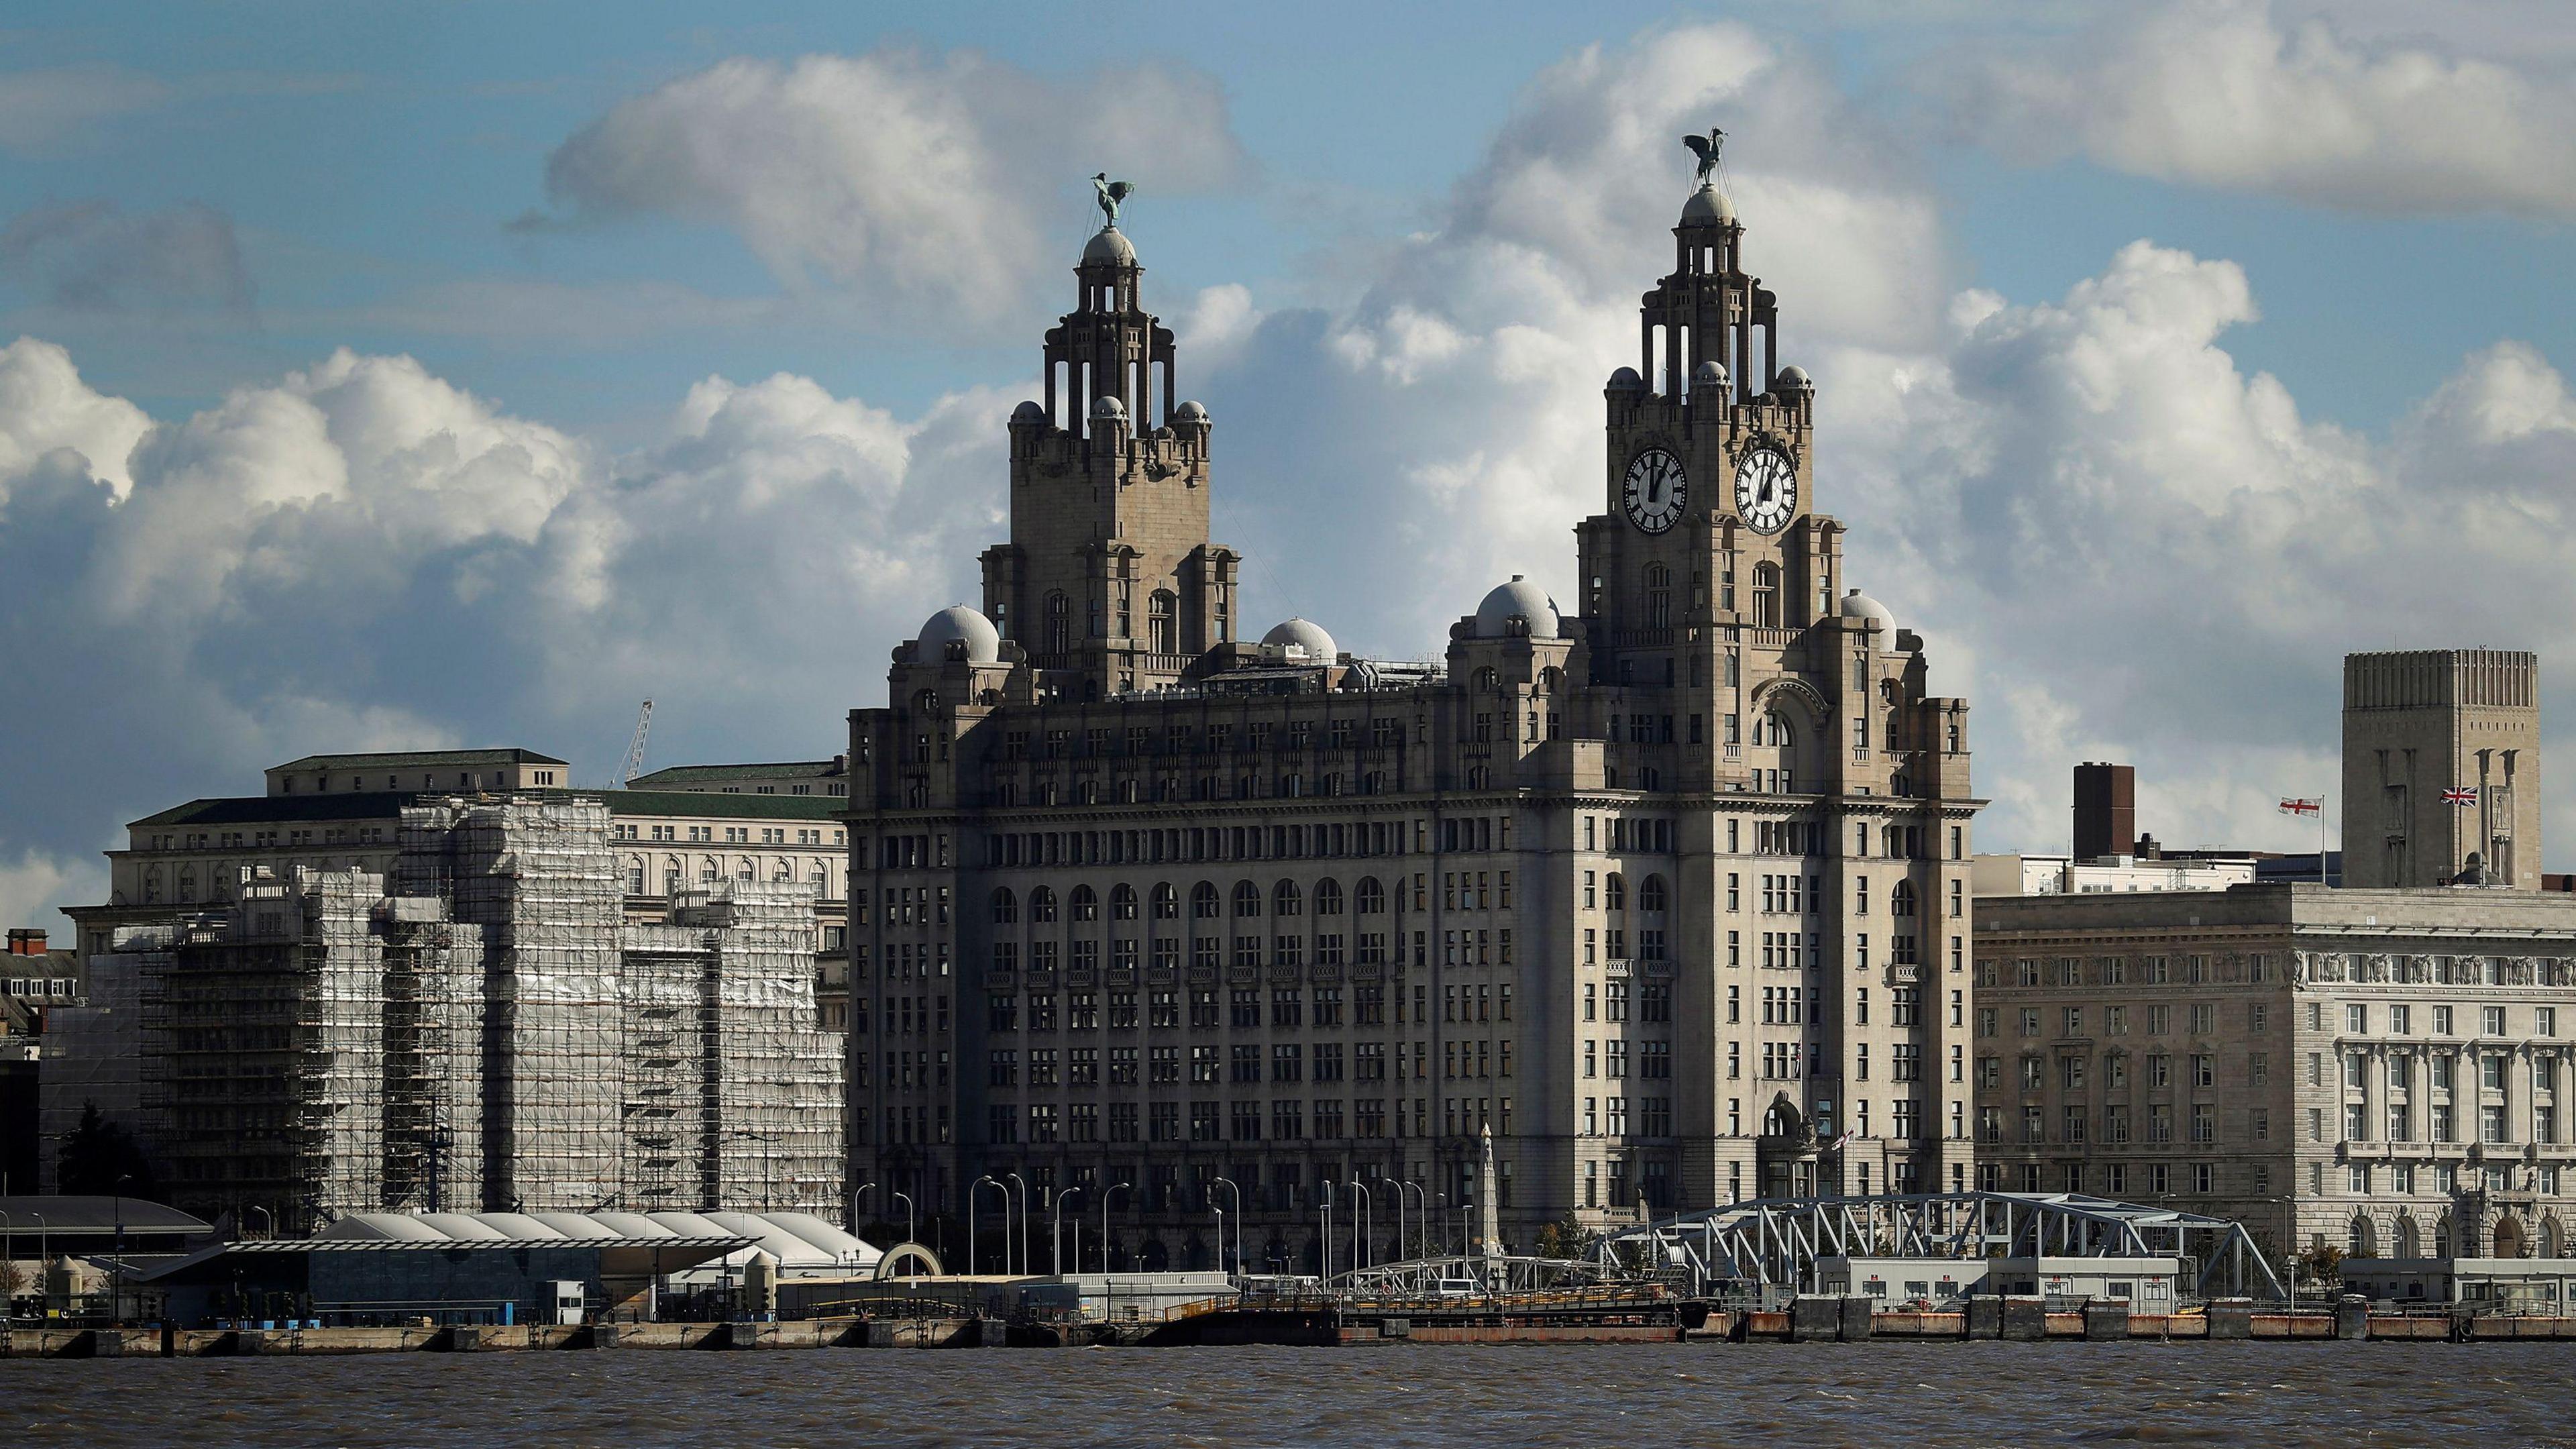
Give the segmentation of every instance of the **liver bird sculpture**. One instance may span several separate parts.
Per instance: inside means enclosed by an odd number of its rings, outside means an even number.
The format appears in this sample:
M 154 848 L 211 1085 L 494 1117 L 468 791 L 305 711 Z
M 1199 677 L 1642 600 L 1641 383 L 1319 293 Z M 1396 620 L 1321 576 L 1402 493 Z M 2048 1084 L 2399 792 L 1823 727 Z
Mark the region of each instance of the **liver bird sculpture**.
M 1135 185 L 1127 181 L 1110 181 L 1104 172 L 1093 177 L 1099 205 L 1105 215 L 1105 228 L 1116 229 L 1121 204 L 1136 191 Z
M 1696 180 L 1703 185 L 1710 184 L 1712 174 L 1718 165 L 1725 134 L 1720 128 L 1712 127 L 1705 137 L 1695 134 L 1687 135 L 1682 139 L 1698 158 Z

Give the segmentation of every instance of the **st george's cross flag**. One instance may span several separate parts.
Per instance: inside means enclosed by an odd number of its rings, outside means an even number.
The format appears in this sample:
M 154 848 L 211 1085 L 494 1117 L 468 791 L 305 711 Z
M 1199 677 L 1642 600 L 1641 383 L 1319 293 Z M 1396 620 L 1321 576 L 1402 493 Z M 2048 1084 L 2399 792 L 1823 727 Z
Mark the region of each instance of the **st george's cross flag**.
M 2302 798 L 2285 798 L 2280 800 L 2277 808 L 2282 813 L 2302 817 L 2320 815 L 2322 803 L 2321 799 Z
M 2455 787 L 2446 789 L 2443 793 L 2443 799 L 2445 803 L 2466 807 L 2476 805 L 2478 797 L 2477 787 Z

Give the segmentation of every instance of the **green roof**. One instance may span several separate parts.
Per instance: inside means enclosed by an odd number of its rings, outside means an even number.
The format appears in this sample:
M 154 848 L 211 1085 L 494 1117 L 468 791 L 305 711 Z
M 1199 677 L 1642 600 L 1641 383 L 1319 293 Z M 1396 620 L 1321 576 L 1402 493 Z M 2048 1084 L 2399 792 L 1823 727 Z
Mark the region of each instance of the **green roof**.
M 638 776 L 628 782 L 629 789 L 728 779 L 820 778 L 842 774 L 841 763 L 835 760 L 725 765 L 689 765 L 668 767 Z
M 378 769 L 416 768 L 420 766 L 518 764 L 565 765 L 569 762 L 548 755 L 517 748 L 443 750 L 357 754 L 318 754 L 299 758 L 272 769 L 285 770 Z
M 167 827 L 367 820 L 396 821 L 402 808 L 425 798 L 445 798 L 462 792 L 434 791 L 426 792 L 354 792 L 293 796 L 262 796 L 201 799 L 131 822 L 129 828 Z M 514 792 L 531 795 L 576 795 L 603 799 L 613 815 L 820 821 L 837 820 L 849 805 L 842 797 L 757 795 L 670 791 L 544 789 Z

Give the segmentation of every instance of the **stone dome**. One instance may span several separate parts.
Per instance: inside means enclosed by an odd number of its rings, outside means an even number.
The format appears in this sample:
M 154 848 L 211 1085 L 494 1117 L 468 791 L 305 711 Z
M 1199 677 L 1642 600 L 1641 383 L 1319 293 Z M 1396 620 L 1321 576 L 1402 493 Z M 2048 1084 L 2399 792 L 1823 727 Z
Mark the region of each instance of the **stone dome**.
M 1092 402 L 1089 415 L 1095 420 L 1123 420 L 1126 416 L 1126 411 L 1120 399 L 1114 395 L 1103 395 Z
M 1133 246 L 1114 226 L 1105 227 L 1088 241 L 1081 256 L 1084 265 L 1104 263 L 1125 266 L 1137 265 L 1137 255 Z
M 1622 366 L 1612 374 L 1607 384 L 1607 390 L 1625 392 L 1642 392 L 1645 388 L 1645 384 L 1640 374 L 1632 367 Z
M 1724 366 L 1712 359 L 1702 361 L 1693 372 L 1693 387 L 1725 387 L 1728 381 L 1728 373 Z
M 1730 199 L 1712 185 L 1702 185 L 1686 202 L 1681 218 L 1682 224 L 1734 224 L 1737 219 L 1735 210 Z
M 1207 422 L 1209 415 L 1203 405 L 1195 401 L 1183 401 L 1172 409 L 1172 419 L 1176 422 Z
M 1517 574 L 1511 580 L 1494 588 L 1482 599 L 1476 614 L 1476 633 L 1479 638 L 1508 637 L 1524 631 L 1512 627 L 1515 617 L 1526 621 L 1525 633 L 1531 638 L 1560 638 L 1560 613 L 1542 588 Z
M 1870 628 L 1883 631 L 1886 637 L 1882 643 L 1883 648 L 1893 650 L 1897 626 L 1892 614 L 1885 606 L 1854 588 L 1840 600 L 1839 611 L 1842 618 L 1863 621 Z
M 1043 406 L 1034 400 L 1023 400 L 1014 410 L 1012 417 L 1013 422 L 1044 420 L 1047 414 Z
M 1779 391 L 1813 391 L 1814 384 L 1810 376 L 1800 366 L 1792 365 L 1781 369 L 1777 375 L 1775 386 Z
M 921 628 L 914 645 L 913 659 L 916 664 L 938 664 L 948 659 L 947 645 L 963 641 L 967 661 L 980 664 L 996 663 L 999 659 L 1000 634 L 993 623 L 981 612 L 960 602 L 930 616 Z
M 1276 647 L 1284 652 L 1302 650 L 1307 662 L 1331 663 L 1338 659 L 1338 651 L 1330 635 L 1318 625 L 1302 618 L 1292 618 L 1272 628 L 1263 637 L 1262 646 L 1265 651 Z

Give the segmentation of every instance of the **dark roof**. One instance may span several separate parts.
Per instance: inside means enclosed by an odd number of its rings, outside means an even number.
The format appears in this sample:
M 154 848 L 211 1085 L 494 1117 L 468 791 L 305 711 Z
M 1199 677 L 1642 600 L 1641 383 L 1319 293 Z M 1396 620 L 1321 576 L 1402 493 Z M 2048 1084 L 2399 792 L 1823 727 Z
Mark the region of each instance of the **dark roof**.
M 181 1257 L 136 1265 L 132 1277 L 137 1281 L 222 1281 L 205 1277 L 208 1266 L 234 1256 L 290 1258 L 322 1253 L 408 1254 L 433 1253 L 448 1256 L 478 1252 L 506 1252 L 532 1249 L 597 1251 L 602 1254 L 604 1271 L 612 1266 L 633 1271 L 679 1271 L 759 1244 L 745 1236 L 696 1235 L 665 1238 L 624 1238 L 447 1240 L 284 1239 L 237 1241 L 212 1245 Z M 671 1262 L 662 1254 L 681 1254 L 683 1261 Z
M 360 792 L 291 796 L 203 798 L 129 823 L 131 828 L 339 821 L 396 821 L 402 808 L 426 798 L 448 798 L 464 791 Z M 830 796 L 789 796 L 676 791 L 543 789 L 514 792 L 525 795 L 594 797 L 603 800 L 614 815 L 823 821 L 837 819 L 849 808 L 847 798 Z
M 194 1235 L 213 1231 L 209 1223 L 171 1207 L 139 1199 L 98 1196 L 19 1196 L 0 1196 L 0 1213 L 6 1213 L 16 1232 L 37 1232 L 36 1218 L 41 1215 L 45 1232 L 113 1232 L 121 1222 L 124 1232 L 156 1234 L 175 1233 Z
M 414 768 L 426 765 L 459 765 L 514 764 L 565 765 L 569 762 L 551 756 L 518 748 L 479 749 L 309 755 L 277 766 L 273 770 L 305 770 Z
M 668 767 L 638 776 L 628 782 L 628 788 L 652 788 L 657 786 L 732 779 L 776 779 L 833 777 L 845 773 L 840 760 L 821 760 L 727 765 L 689 765 Z

